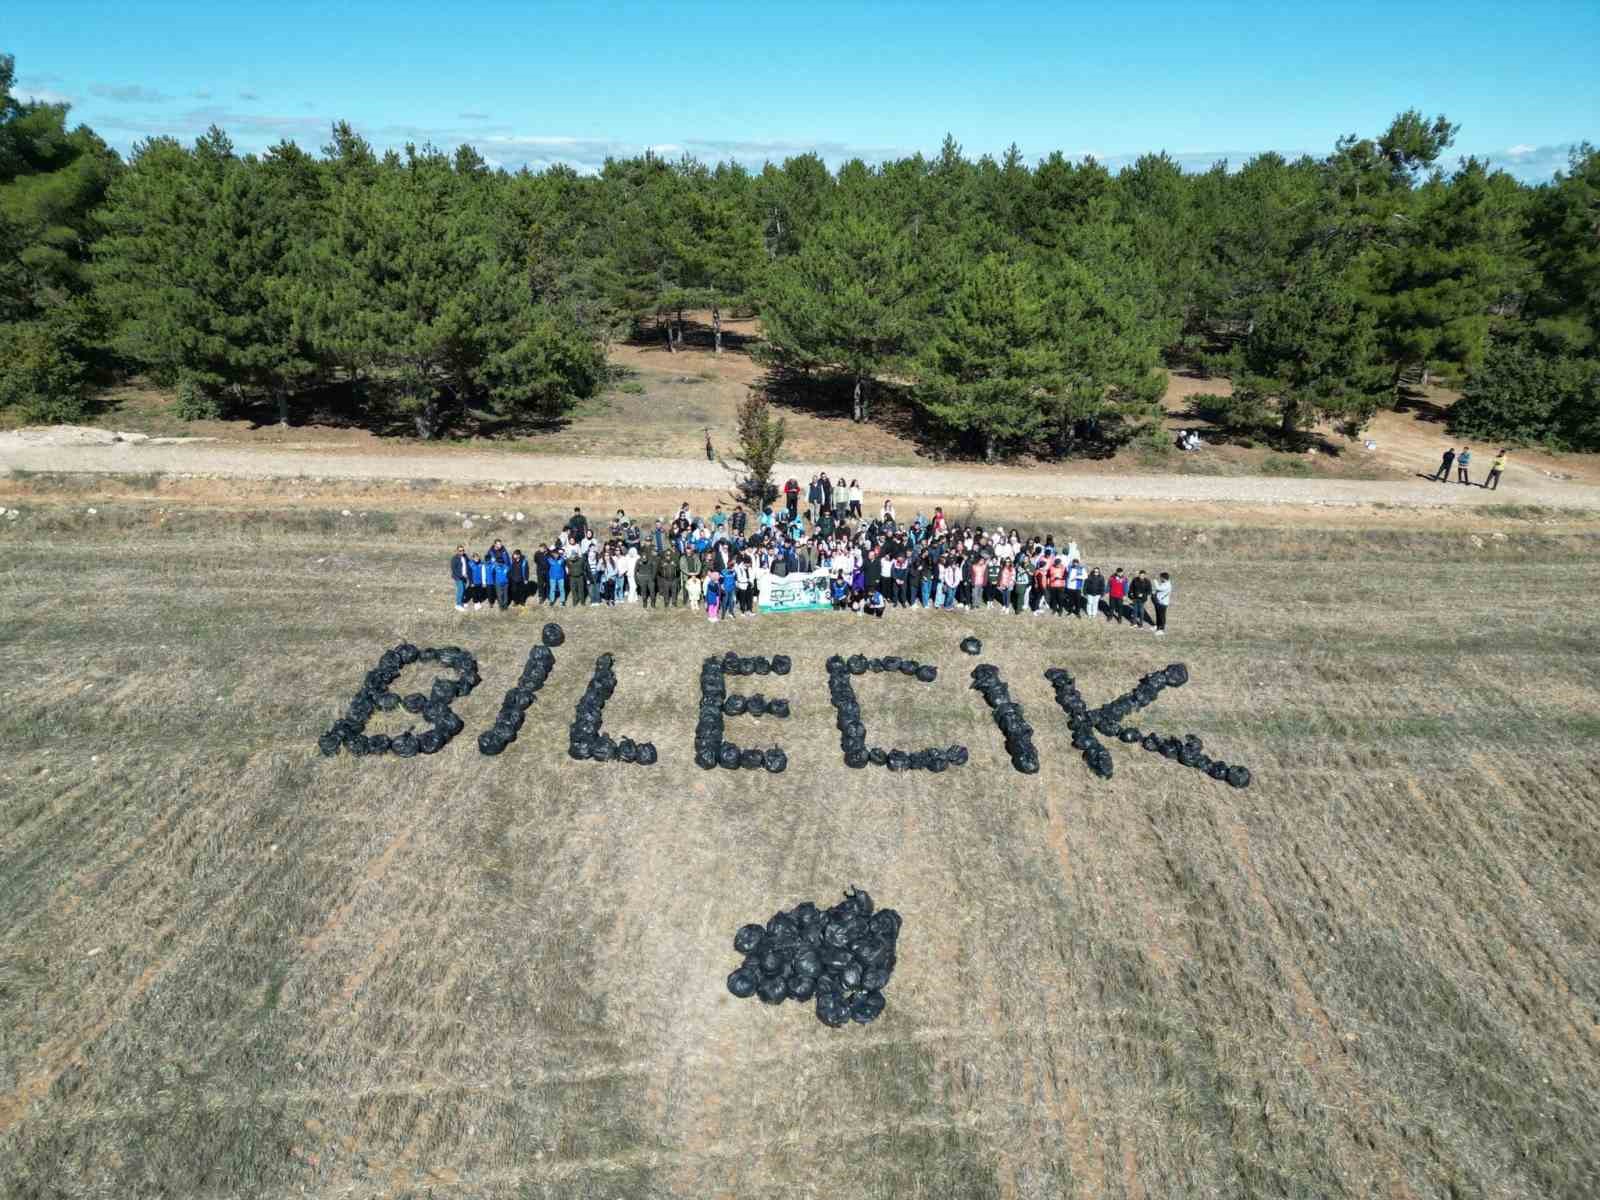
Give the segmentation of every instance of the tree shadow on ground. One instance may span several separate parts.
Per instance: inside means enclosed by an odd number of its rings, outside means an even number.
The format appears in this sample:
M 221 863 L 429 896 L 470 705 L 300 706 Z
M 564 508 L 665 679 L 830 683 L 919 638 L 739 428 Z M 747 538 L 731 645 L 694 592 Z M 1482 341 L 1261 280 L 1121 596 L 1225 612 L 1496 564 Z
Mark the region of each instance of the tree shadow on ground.
M 381 380 L 365 378 L 333 381 L 295 395 L 289 403 L 289 427 L 314 427 L 336 430 L 359 430 L 380 438 L 418 439 L 415 412 L 394 387 Z M 572 423 L 569 415 L 504 414 L 478 407 L 473 401 L 463 404 L 443 402 L 443 422 L 435 440 L 468 439 L 501 440 L 560 433 Z M 228 418 L 248 422 L 252 431 L 279 425 L 279 411 L 274 398 L 265 394 L 249 393 L 229 404 Z
M 966 437 L 930 421 L 912 401 L 908 386 L 875 380 L 867 385 L 867 424 L 909 444 L 917 457 L 939 462 L 985 462 L 983 447 L 977 435 Z M 848 375 L 825 371 L 808 372 L 772 365 L 757 383 L 775 407 L 825 421 L 852 424 L 854 379 Z M 1095 423 L 1079 422 L 1068 435 L 1030 447 L 1026 455 L 1011 454 L 994 462 L 1015 462 L 1019 457 L 1048 462 L 1089 459 L 1101 460 L 1113 457 L 1130 435 L 1117 420 Z
M 667 326 L 665 322 L 658 324 L 652 321 L 645 321 L 637 324 L 626 340 L 626 345 L 648 351 L 653 349 L 667 354 Z M 715 350 L 715 333 L 710 323 L 687 317 L 676 325 L 681 333 L 680 347 L 684 349 Z M 747 354 L 763 340 L 759 336 L 732 329 L 725 321 L 722 334 L 722 345 L 725 353 Z
M 1449 414 L 1448 408 L 1429 399 L 1422 393 L 1410 388 L 1402 388 L 1395 409 L 1397 413 L 1408 414 L 1421 421 L 1443 426 L 1448 424 Z

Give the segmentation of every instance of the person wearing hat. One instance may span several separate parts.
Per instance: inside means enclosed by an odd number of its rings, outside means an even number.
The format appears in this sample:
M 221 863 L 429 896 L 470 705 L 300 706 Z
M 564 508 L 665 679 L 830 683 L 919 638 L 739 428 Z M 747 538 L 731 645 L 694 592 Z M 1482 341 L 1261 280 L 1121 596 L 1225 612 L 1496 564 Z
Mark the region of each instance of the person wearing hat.
M 638 603 L 646 607 L 654 608 L 657 595 L 657 559 L 653 545 L 646 541 L 639 549 L 636 559 L 629 573 L 630 583 L 635 587 Z
M 1502 448 L 1498 455 L 1493 459 L 1490 470 L 1482 486 L 1489 490 L 1497 490 L 1501 475 L 1507 460 L 1507 448 Z
M 656 556 L 656 593 L 663 607 L 669 608 L 682 603 L 679 572 L 679 555 L 676 549 L 669 544 Z

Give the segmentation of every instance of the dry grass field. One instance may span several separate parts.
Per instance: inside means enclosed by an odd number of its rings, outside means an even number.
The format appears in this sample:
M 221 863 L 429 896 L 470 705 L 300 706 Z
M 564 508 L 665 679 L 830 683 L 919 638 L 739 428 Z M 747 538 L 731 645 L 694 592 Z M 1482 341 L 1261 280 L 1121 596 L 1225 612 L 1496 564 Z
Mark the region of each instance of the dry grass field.
M 450 611 L 444 562 L 460 523 L 414 511 L 184 509 L 40 500 L 0 537 L 0 1197 L 917 1197 L 1591 1197 L 1600 1180 L 1600 524 L 1549 525 L 1485 511 L 1477 529 L 1254 526 L 1096 517 L 1072 530 L 1100 563 L 1173 571 L 1172 637 L 1053 619 L 891 614 L 881 624 L 817 613 L 713 625 L 679 612 L 567 611 L 567 641 L 517 743 L 493 760 L 475 747 L 545 618 Z M 806 1009 L 735 1000 L 724 990 L 734 928 L 807 898 L 828 902 L 853 883 L 904 913 L 899 965 L 877 1024 L 829 1031 Z M 485 682 L 457 705 L 467 732 L 432 759 L 322 760 L 313 744 L 384 649 L 402 640 L 474 650 Z M 1074 752 L 1041 670 L 1067 665 L 1096 705 L 1169 660 L 1186 662 L 1193 679 L 1140 716 L 1146 728 L 1202 735 L 1210 752 L 1253 768 L 1246 792 L 1118 745 L 1114 780 L 1092 779 Z M 727 648 L 795 657 L 790 721 L 729 720 L 734 741 L 778 738 L 792 762 L 783 776 L 696 771 L 689 751 L 699 661 Z M 942 775 L 847 771 L 840 761 L 821 664 L 851 651 L 912 654 L 942 667 L 932 688 L 875 676 L 858 682 L 873 741 L 906 746 L 965 741 L 972 763 Z M 607 728 L 656 740 L 663 760 L 651 769 L 569 762 L 564 729 L 597 653 L 619 656 Z M 1038 729 L 1041 774 L 1013 773 L 956 642 L 979 634 Z

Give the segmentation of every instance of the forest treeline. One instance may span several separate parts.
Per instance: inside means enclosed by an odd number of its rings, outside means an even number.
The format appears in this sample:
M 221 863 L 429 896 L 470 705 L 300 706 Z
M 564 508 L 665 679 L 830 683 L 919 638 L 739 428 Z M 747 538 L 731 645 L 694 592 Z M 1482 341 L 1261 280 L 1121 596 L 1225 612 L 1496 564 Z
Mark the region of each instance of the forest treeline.
M 949 138 L 937 156 L 829 168 L 813 154 L 756 170 L 650 156 L 608 161 L 600 172 L 493 170 L 472 147 L 377 152 L 344 122 L 315 154 L 286 141 L 259 155 L 239 154 L 218 128 L 189 145 L 161 136 L 138 143 L 126 162 L 62 106 L 16 99 L 11 58 L 0 58 L 0 407 L 37 422 L 82 419 L 105 380 L 138 371 L 173 389 L 181 415 L 207 418 L 268 404 L 285 421 L 307 397 L 337 386 L 346 404 L 400 414 L 427 438 L 474 413 L 527 422 L 552 419 L 605 385 L 607 344 L 626 336 L 682 347 L 685 312 L 708 312 L 719 351 L 723 317 L 759 313 L 773 391 L 791 387 L 864 420 L 886 390 L 912 406 L 928 436 L 970 454 L 1070 450 L 1081 439 L 1130 436 L 1153 423 L 1163 386 L 1161 366 L 1182 366 L 1231 381 L 1231 393 L 1202 399 L 1211 416 L 1235 428 L 1290 435 L 1329 418 L 1353 430 L 1429 372 L 1465 387 L 1451 419 L 1464 435 L 1600 448 L 1600 151 L 1585 143 L 1551 183 L 1530 187 L 1472 157 L 1448 162 L 1457 127 L 1410 110 L 1372 137 L 1342 137 L 1324 157 L 1263 155 L 1193 174 L 1156 153 L 1118 171 L 1053 154 L 1030 166 L 1017 149 L 972 160 Z

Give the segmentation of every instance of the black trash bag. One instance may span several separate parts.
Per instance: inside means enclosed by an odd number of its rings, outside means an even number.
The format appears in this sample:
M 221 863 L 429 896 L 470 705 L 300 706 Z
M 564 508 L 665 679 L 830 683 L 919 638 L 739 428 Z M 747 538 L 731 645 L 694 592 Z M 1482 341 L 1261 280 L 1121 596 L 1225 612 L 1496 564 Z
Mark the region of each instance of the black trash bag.
M 792 662 L 789 656 L 785 655 L 774 655 L 771 660 L 771 669 L 774 674 L 781 675 L 787 675 L 792 668 Z
M 845 660 L 840 656 L 836 654 L 829 656 L 825 663 L 825 668 L 830 675 L 838 674 L 841 671 L 847 670 Z
M 915 673 L 918 680 L 925 683 L 931 683 L 935 681 L 937 677 L 937 667 L 930 664 L 926 664 L 919 667 Z
M 1018 772 L 1025 774 L 1037 774 L 1040 768 L 1040 764 L 1037 754 L 1032 747 L 1024 747 L 1013 754 L 1011 760 L 1014 767 Z
M 917 660 L 911 659 L 902 659 L 898 664 L 898 670 L 903 674 L 909 676 L 915 676 L 921 665 Z
M 541 641 L 544 646 L 552 648 L 562 645 L 565 639 L 564 631 L 560 625 L 554 622 L 544 624 L 541 634 Z
M 764 656 L 756 655 L 753 660 L 753 670 L 756 675 L 766 675 L 770 673 L 771 669 L 771 663 L 769 659 Z
M 696 750 L 694 761 L 696 766 L 705 770 L 710 770 L 717 767 L 719 762 L 718 752 L 709 748 L 701 748 Z
M 836 940 L 842 935 L 831 931 L 837 927 L 830 926 L 824 933 L 824 943 L 817 951 L 821 963 L 828 973 L 838 978 L 840 972 L 854 961 L 853 956 L 846 944 L 831 944 L 830 939 Z
M 857 748 L 846 752 L 844 756 L 845 765 L 852 769 L 862 769 L 868 765 L 868 756 L 865 750 Z
M 891 976 L 891 970 L 882 964 L 867 968 L 862 972 L 861 987 L 868 991 L 879 991 L 888 984 Z
M 788 760 L 785 752 L 780 747 L 771 747 L 763 753 L 763 764 L 769 773 L 783 773 L 786 769 Z
M 1123 727 L 1118 730 L 1117 736 L 1119 740 L 1126 744 L 1133 744 L 1141 741 L 1141 734 L 1137 729 L 1130 727 Z
M 739 694 L 730 694 L 722 704 L 722 711 L 729 716 L 743 715 L 747 708 L 747 702 L 745 697 Z
M 1144 735 L 1140 742 L 1143 749 L 1153 752 L 1158 752 L 1162 749 L 1163 741 L 1159 736 L 1153 732 L 1149 732 Z
M 393 740 L 390 735 L 380 734 L 368 735 L 367 741 L 369 754 L 377 755 L 389 752 L 392 748 Z
M 786 982 L 780 974 L 762 980 L 757 989 L 757 993 L 761 1001 L 766 1004 L 773 1005 L 781 1004 L 787 994 Z
M 846 662 L 850 673 L 857 676 L 865 674 L 869 668 L 868 660 L 865 656 L 858 653 L 851 656 Z
M 868 891 L 852 886 L 845 891 L 843 905 L 853 915 L 860 918 L 864 929 L 866 921 L 873 915 L 875 905 L 872 897 Z
M 897 938 L 903 919 L 896 909 L 889 908 L 879 908 L 869 917 L 868 928 L 876 936 L 891 942 Z
M 739 668 L 739 674 L 746 676 L 750 676 L 756 674 L 756 659 L 752 656 L 747 656 L 738 658 Z
M 928 755 L 927 764 L 927 769 L 933 773 L 942 773 L 947 769 L 950 764 L 942 752 Z
M 898 772 L 907 770 L 910 765 L 910 759 L 906 752 L 897 748 L 888 752 L 885 764 L 890 771 Z
M 819 1021 L 831 1028 L 840 1028 L 849 1022 L 851 1013 L 851 1002 L 840 992 L 823 992 L 819 990 L 816 994 L 816 1013 Z
M 436 753 L 443 748 L 448 738 L 437 729 L 429 729 L 417 736 L 418 747 L 421 754 L 428 755 Z
M 494 756 L 500 754 L 505 748 L 508 742 L 496 729 L 489 729 L 480 734 L 478 738 L 478 746 L 481 753 L 488 756 Z M 575 751 L 578 743 L 574 741 L 569 747 L 569 752 Z M 577 754 L 573 753 L 573 757 L 581 757 Z
M 587 737 L 574 736 L 569 742 L 569 757 L 577 761 L 583 761 L 591 758 L 593 749 L 593 740 Z
M 761 943 L 766 934 L 765 928 L 758 924 L 750 923 L 740 927 L 736 932 L 733 941 L 733 949 L 740 954 L 748 954 L 754 951 Z
M 960 648 L 962 652 L 972 655 L 978 655 L 982 653 L 982 643 L 976 636 L 969 636 L 961 641 Z
M 857 997 L 850 1005 L 850 1019 L 861 1024 L 868 1024 L 880 1016 L 886 1005 L 885 999 L 880 991 L 873 990 L 865 992 Z
M 364 724 L 372 715 L 375 709 L 374 703 L 363 696 L 358 696 L 350 702 L 347 712 L 350 720 L 357 725 Z
M 417 661 L 420 656 L 420 650 L 412 643 L 402 643 L 395 647 L 395 651 L 400 663 L 408 665 Z
M 624 763 L 637 763 L 638 746 L 631 738 L 624 737 L 617 744 L 617 759 Z
M 417 756 L 419 752 L 419 746 L 417 736 L 409 730 L 391 739 L 390 751 L 400 758 L 412 758 Z
M 358 733 L 352 735 L 345 740 L 345 747 L 352 756 L 363 757 L 369 753 L 369 744 L 366 736 Z
M 1229 765 L 1225 774 L 1226 783 L 1235 788 L 1243 789 L 1248 787 L 1251 781 L 1251 774 L 1248 768 L 1241 765 Z
M 813 998 L 815 987 L 815 977 L 795 973 L 787 977 L 785 981 L 787 997 L 803 1003 Z
M 617 745 L 609 736 L 603 734 L 594 740 L 591 750 L 591 757 L 594 762 L 607 762 L 614 761 L 617 757 Z
M 384 691 L 376 695 L 374 701 L 378 709 L 382 711 L 392 711 L 400 706 L 402 702 L 400 697 L 392 691 Z
M 439 678 L 434 680 L 430 690 L 431 699 L 436 702 L 446 704 L 457 697 L 458 693 L 455 681 Z
M 775 718 L 786 719 L 790 716 L 790 706 L 787 699 L 775 698 L 767 702 L 767 713 Z
M 889 752 L 880 747 L 872 747 L 867 752 L 867 758 L 870 763 L 875 766 L 883 766 L 887 765 L 890 756 Z
M 1179 663 L 1175 663 L 1168 666 L 1162 674 L 1167 685 L 1173 687 L 1180 687 L 1188 682 L 1189 674 L 1186 665 Z
M 642 742 L 637 745 L 635 762 L 639 765 L 654 765 L 658 760 L 658 753 L 656 747 L 650 742 Z
M 762 693 L 757 692 L 751 695 L 746 699 L 745 710 L 747 714 L 758 717 L 766 714 L 769 706 L 767 700 Z
M 852 991 L 860 989 L 862 985 L 862 978 L 865 968 L 859 963 L 853 960 L 841 968 L 839 977 L 844 987 Z
M 797 974 L 808 976 L 816 976 L 822 972 L 823 966 L 820 955 L 817 949 L 809 945 L 803 945 L 795 954 L 793 960 L 794 969 Z
M 962 766 L 968 762 L 970 755 L 967 747 L 958 744 L 950 746 L 946 751 L 946 756 L 951 765 Z
M 741 752 L 738 746 L 730 742 L 724 742 L 719 750 L 718 759 L 719 765 L 725 769 L 734 770 L 738 769 L 741 764 Z
M 321 754 L 327 757 L 332 757 L 337 755 L 342 744 L 341 736 L 330 732 L 320 736 L 318 740 L 318 747 Z
M 753 972 L 741 967 L 730 974 L 727 978 L 727 987 L 729 992 L 737 998 L 748 998 L 756 992 L 758 985 L 758 981 Z
M 462 732 L 464 728 L 464 721 L 459 715 L 447 710 L 440 720 L 435 723 L 435 727 L 448 738 L 454 737 Z
M 739 763 L 740 769 L 749 770 L 762 770 L 765 764 L 763 752 L 757 748 L 752 747 L 743 749 L 740 753 Z

